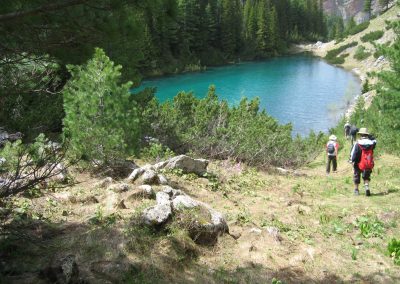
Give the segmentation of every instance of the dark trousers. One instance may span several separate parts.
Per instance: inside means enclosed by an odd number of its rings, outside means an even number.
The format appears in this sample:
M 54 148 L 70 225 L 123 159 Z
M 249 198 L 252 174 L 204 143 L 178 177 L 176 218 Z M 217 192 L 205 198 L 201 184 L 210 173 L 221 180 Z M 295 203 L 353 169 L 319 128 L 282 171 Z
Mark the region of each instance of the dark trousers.
M 335 156 L 328 156 L 328 158 L 326 170 L 327 173 L 330 173 L 331 163 L 332 162 L 333 167 L 333 171 L 336 171 L 337 169 L 337 157 Z

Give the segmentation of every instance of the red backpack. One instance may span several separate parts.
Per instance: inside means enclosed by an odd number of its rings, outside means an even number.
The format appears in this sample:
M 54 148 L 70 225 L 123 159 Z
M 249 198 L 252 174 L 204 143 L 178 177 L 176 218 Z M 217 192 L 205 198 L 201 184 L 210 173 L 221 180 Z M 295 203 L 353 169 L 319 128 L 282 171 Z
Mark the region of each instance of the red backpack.
M 358 165 L 359 169 L 363 171 L 366 170 L 372 170 L 374 167 L 373 150 L 372 148 L 366 149 L 360 145 L 359 146 L 361 150 L 361 157 L 360 161 Z

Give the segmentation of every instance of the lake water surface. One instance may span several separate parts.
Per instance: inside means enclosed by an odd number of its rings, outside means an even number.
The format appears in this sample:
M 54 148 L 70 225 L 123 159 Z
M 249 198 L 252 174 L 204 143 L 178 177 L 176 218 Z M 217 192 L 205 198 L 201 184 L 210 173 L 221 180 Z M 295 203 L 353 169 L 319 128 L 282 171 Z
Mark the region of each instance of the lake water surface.
M 328 64 L 322 60 L 308 56 L 291 56 L 277 58 L 259 62 L 249 62 L 222 67 L 210 68 L 206 72 L 185 74 L 144 81 L 141 87 L 153 86 L 157 88 L 156 96 L 161 101 L 170 100 L 180 91 L 194 92 L 195 96 L 200 98 L 205 96 L 209 85 L 215 85 L 219 98 L 227 100 L 231 104 L 237 104 L 242 97 L 252 98 L 259 97 L 261 102 L 261 108 L 266 110 L 281 123 L 293 123 L 294 134 L 306 135 L 310 130 L 326 132 L 329 128 L 334 126 L 345 111 L 347 102 L 360 93 L 360 82 L 356 76 L 345 70 Z

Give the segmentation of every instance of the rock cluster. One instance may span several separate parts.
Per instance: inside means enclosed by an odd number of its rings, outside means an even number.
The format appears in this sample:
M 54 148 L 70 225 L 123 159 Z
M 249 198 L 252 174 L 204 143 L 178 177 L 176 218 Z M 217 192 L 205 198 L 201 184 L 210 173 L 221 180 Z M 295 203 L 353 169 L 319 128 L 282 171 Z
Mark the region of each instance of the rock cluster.
M 184 155 L 180 155 L 154 165 L 147 165 L 143 167 L 135 169 L 129 176 L 127 180 L 130 182 L 138 181 L 143 184 L 153 185 L 158 184 L 163 185 L 167 185 L 168 183 L 167 179 L 162 174 L 156 173 L 162 169 L 168 169 L 172 170 L 177 169 L 181 170 L 184 173 L 193 173 L 199 175 L 204 175 L 207 171 L 208 161 L 204 159 L 194 159 L 188 156 Z
M 228 226 L 224 217 L 221 213 L 216 211 L 207 204 L 194 199 L 179 190 L 174 189 L 168 186 L 165 186 L 162 191 L 158 192 L 156 195 L 157 204 L 144 210 L 142 214 L 142 221 L 144 224 L 156 227 L 160 227 L 169 221 L 174 214 L 179 219 L 186 219 L 185 227 L 194 241 L 203 244 L 211 244 L 215 243 L 220 235 L 229 232 Z

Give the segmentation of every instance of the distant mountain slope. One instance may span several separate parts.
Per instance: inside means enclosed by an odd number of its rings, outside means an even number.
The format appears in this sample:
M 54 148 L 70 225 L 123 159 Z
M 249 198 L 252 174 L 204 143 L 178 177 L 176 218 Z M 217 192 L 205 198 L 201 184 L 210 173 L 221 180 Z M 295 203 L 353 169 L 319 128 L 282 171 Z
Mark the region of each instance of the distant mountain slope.
M 359 23 L 367 20 L 371 17 L 368 13 L 364 12 L 364 4 L 365 0 L 323 0 L 323 7 L 326 13 L 333 15 L 341 16 L 344 20 L 348 20 L 353 16 L 358 24 Z M 380 13 L 383 9 L 379 4 L 379 0 L 372 0 L 371 5 L 372 11 L 372 15 L 376 15 Z M 395 1 L 391 1 L 390 6 L 392 6 Z

